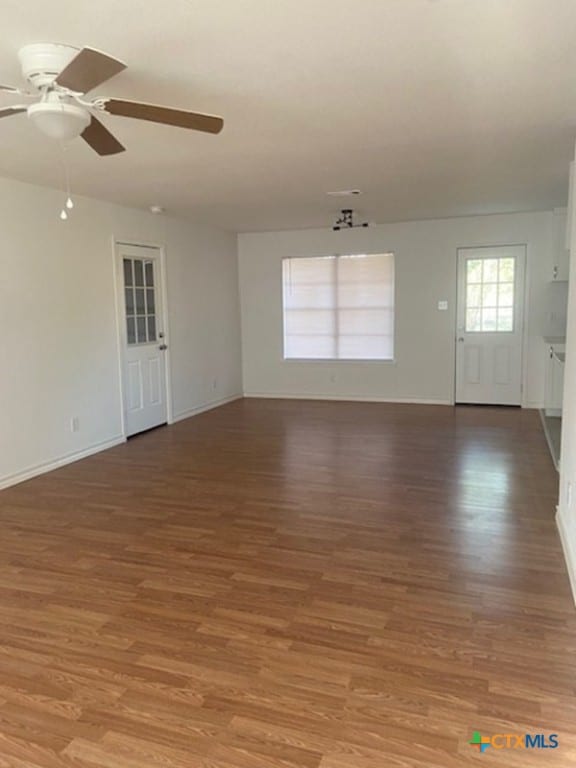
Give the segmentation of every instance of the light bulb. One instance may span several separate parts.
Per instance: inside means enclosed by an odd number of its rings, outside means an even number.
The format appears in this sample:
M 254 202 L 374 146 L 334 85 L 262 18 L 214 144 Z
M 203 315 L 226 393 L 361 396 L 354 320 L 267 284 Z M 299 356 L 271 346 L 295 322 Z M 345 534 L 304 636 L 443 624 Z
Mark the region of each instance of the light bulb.
M 61 213 L 60 214 L 60 219 L 62 220 L 66 220 L 68 219 L 68 215 L 65 209 L 62 209 Z
M 70 196 L 69 195 L 66 201 L 66 208 L 70 210 L 71 209 L 74 207 L 74 204 Z

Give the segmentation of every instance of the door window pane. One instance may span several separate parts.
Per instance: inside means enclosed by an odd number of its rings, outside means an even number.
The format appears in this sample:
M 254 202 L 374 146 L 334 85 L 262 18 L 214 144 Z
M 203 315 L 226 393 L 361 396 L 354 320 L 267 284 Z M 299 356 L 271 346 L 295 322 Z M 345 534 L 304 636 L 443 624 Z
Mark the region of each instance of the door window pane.
M 142 344 L 147 342 L 147 338 L 146 317 L 136 317 L 137 329 L 137 339 L 138 343 Z
M 155 314 L 155 294 L 154 289 L 146 289 L 146 294 L 147 314 Z
M 498 331 L 508 331 L 508 332 L 513 330 L 513 310 L 510 306 L 510 308 L 500 308 L 498 311 Z
M 466 321 L 465 328 L 466 332 L 512 332 L 514 328 L 514 291 L 515 259 L 511 257 L 499 258 L 471 259 L 466 261 Z
M 513 283 L 500 283 L 498 290 L 498 307 L 513 307 Z
M 141 287 L 139 286 L 144 286 L 144 278 L 143 261 L 139 259 L 134 259 L 134 277 L 135 285 Z
M 467 261 L 467 284 L 482 283 L 482 259 L 471 259 Z
M 497 331 L 497 310 L 494 308 L 486 308 L 482 310 L 482 331 L 487 332 Z
M 514 272 L 515 262 L 514 258 L 500 258 L 499 261 L 499 282 L 514 282 Z
M 127 317 L 127 343 L 132 344 L 136 343 L 135 317 Z
M 487 258 L 483 260 L 482 283 L 494 283 L 498 282 L 498 259 L 491 259 Z
M 146 314 L 145 303 L 145 298 L 144 289 L 136 288 L 135 292 L 136 302 L 136 314 L 141 315 Z
M 467 308 L 481 307 L 482 303 L 482 288 L 481 284 L 469 284 L 467 287 Z
M 481 318 L 482 310 L 479 308 L 471 308 L 467 309 L 466 320 L 466 330 L 469 332 L 477 332 L 482 330 L 481 322 Z
M 125 286 L 133 286 L 133 278 L 132 261 L 129 259 L 123 259 L 124 279 Z
M 482 307 L 497 307 L 497 302 L 498 288 L 497 284 L 484 284 L 482 290 Z
M 123 259 L 123 265 L 127 342 L 130 345 L 154 343 L 157 339 L 156 297 L 154 283 L 154 260 L 134 259 Z
M 125 289 L 125 293 L 126 313 L 129 316 L 135 314 L 134 289 L 130 287 Z

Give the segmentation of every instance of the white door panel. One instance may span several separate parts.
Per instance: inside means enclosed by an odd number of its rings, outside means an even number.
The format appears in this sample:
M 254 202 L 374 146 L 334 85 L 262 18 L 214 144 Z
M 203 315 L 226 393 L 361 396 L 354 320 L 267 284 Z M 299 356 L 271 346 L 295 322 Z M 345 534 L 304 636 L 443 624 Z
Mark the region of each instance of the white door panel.
M 125 423 L 127 437 L 167 422 L 165 337 L 163 327 L 160 252 L 157 248 L 119 244 L 117 248 L 122 314 L 122 338 L 123 380 Z
M 484 404 L 520 405 L 522 396 L 522 365 L 525 246 L 465 248 L 458 250 L 458 293 L 456 359 L 456 402 Z

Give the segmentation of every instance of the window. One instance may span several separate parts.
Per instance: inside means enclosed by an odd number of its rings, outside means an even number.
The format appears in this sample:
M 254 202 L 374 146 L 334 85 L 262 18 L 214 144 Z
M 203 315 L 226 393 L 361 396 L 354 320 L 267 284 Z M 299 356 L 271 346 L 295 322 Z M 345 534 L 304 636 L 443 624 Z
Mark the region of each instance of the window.
M 125 294 L 125 301 L 127 332 L 127 343 L 130 345 L 154 342 L 157 340 L 156 323 L 156 308 L 154 278 L 154 264 L 151 260 L 123 258 L 123 263 Z
M 394 254 L 355 255 L 283 259 L 284 358 L 291 359 L 393 360 L 394 352 Z
M 466 259 L 466 332 L 512 332 L 514 328 L 514 320 L 513 316 L 514 300 L 515 257 L 503 257 L 499 258 L 486 258 Z

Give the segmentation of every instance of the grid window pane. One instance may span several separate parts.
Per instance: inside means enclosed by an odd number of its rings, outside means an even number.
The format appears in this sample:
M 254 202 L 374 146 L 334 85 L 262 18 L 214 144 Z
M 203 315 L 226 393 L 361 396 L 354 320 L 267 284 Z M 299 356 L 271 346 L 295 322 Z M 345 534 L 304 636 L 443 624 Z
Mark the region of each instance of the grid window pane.
M 156 327 L 156 320 L 155 316 L 151 315 L 147 317 L 148 331 L 148 341 L 153 342 L 157 340 Z
M 133 275 L 132 260 L 128 259 L 123 259 L 124 280 L 125 286 L 133 286 Z
M 482 312 L 481 308 L 468 308 L 466 316 L 466 330 L 469 332 L 478 332 L 482 330 Z
M 481 307 L 482 303 L 482 288 L 481 284 L 469 284 L 467 287 L 467 307 L 470 308 L 477 307 Z
M 467 284 L 482 283 L 482 259 L 471 259 L 467 261 Z
M 146 314 L 144 289 L 136 288 L 135 291 L 135 298 L 136 314 L 141 315 Z
M 146 305 L 148 314 L 155 314 L 155 294 L 154 289 L 146 289 Z
M 154 282 L 154 264 L 153 260 L 133 259 L 124 258 L 123 263 L 123 268 L 125 303 L 127 343 L 131 345 L 155 343 L 158 336 L 156 313 L 157 309 Z
M 497 331 L 497 308 L 483 308 L 482 313 L 482 331 L 487 332 Z
M 500 308 L 498 311 L 498 331 L 507 332 L 513 331 L 513 308 Z
M 135 314 L 135 310 L 134 291 L 130 286 L 125 289 L 125 296 L 126 314 L 129 316 Z
M 135 285 L 139 287 L 144 285 L 144 276 L 143 261 L 140 259 L 134 259 L 134 279 Z
M 487 259 L 483 259 L 482 280 L 483 283 L 494 283 L 498 282 L 498 259 L 485 258 Z
M 145 280 L 146 286 L 150 287 L 154 287 L 154 276 L 153 261 L 145 261 Z
M 331 359 L 392 360 L 394 351 L 394 255 L 389 254 L 359 255 L 284 259 L 283 266 L 284 358 Z
M 484 284 L 482 288 L 482 307 L 496 307 L 497 305 L 498 288 L 497 284 Z
M 136 343 L 135 317 L 127 317 L 126 321 L 127 323 L 127 343 L 131 345 Z
M 500 258 L 499 261 L 499 282 L 514 282 L 515 258 Z
M 465 326 L 466 332 L 512 332 L 514 328 L 514 287 L 515 259 L 511 257 L 499 258 L 471 259 L 466 261 L 466 303 Z
M 147 332 L 146 317 L 136 317 L 137 336 L 137 340 L 139 344 L 146 343 L 148 339 L 147 338 Z
M 514 288 L 513 283 L 501 283 L 498 288 L 498 307 L 513 307 L 513 302 Z

